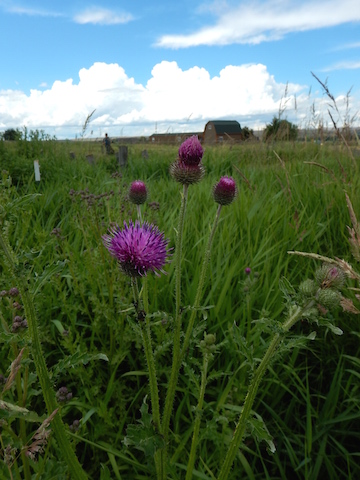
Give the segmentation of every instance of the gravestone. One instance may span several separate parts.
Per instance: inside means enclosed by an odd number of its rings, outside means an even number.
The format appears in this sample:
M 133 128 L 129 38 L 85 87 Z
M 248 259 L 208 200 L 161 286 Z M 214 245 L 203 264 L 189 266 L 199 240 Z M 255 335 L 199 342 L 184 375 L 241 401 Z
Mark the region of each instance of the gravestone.
M 40 169 L 39 160 L 34 160 L 34 169 L 35 181 L 38 182 L 39 182 L 41 178 L 40 175 Z
M 125 166 L 127 166 L 128 158 L 128 147 L 124 145 L 121 145 L 117 148 L 119 148 L 118 155 L 118 162 L 120 167 Z

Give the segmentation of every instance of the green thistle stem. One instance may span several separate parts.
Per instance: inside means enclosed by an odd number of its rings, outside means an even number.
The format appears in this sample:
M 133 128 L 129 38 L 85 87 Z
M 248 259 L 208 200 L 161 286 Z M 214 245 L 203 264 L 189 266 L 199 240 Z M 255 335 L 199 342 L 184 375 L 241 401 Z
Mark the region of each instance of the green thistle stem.
M 140 205 L 136 204 L 137 214 L 139 222 L 142 223 L 142 218 L 141 209 Z
M 196 417 L 194 425 L 194 429 L 191 448 L 187 471 L 185 480 L 191 480 L 193 477 L 193 468 L 194 470 L 196 451 L 197 447 L 201 421 L 202 411 L 207 380 L 207 375 L 209 360 L 209 353 L 204 352 L 203 366 L 201 380 L 201 384 L 199 398 L 196 413 Z
M 276 333 L 272 339 L 270 344 L 263 358 L 257 368 L 255 372 L 248 390 L 239 419 L 237 424 L 227 453 L 222 467 L 217 480 L 227 480 L 237 453 L 239 449 L 246 429 L 247 421 L 250 415 L 257 393 L 262 378 L 270 364 L 275 353 L 283 337 L 290 329 L 301 317 L 305 309 L 309 308 L 312 305 L 309 303 L 305 308 L 297 306 L 283 325 L 281 333 Z
M 152 408 L 153 422 L 157 431 L 160 432 L 161 430 L 158 387 L 155 364 L 152 346 L 150 323 L 147 315 L 144 319 L 139 319 L 139 323 L 140 327 L 149 374 L 150 393 Z M 136 278 L 132 278 L 132 284 L 134 295 L 134 300 L 138 306 L 137 310 L 140 311 L 140 297 Z
M 26 280 L 18 273 L 18 267 L 16 259 L 9 244 L 0 232 L 0 245 L 3 251 L 5 262 L 15 281 L 21 295 L 25 313 L 28 325 L 28 329 L 31 340 L 31 351 L 42 391 L 48 414 L 53 413 L 58 407 L 54 391 L 50 379 L 43 353 L 38 330 L 35 308 Z M 77 458 L 70 442 L 63 422 L 60 415 L 56 414 L 51 423 L 60 451 L 68 466 L 69 472 L 72 479 L 86 480 L 88 478 Z
M 150 325 L 150 322 L 145 310 L 145 319 L 139 319 L 138 321 L 141 329 L 141 333 L 144 349 L 148 370 L 149 376 L 150 396 L 153 421 L 156 430 L 158 434 L 161 434 L 160 407 L 158 384 L 157 379 L 155 362 L 152 345 Z M 139 314 L 142 306 L 137 281 L 137 279 L 132 277 L 131 281 L 136 309 Z M 161 457 L 160 453 L 155 453 L 155 464 L 158 475 L 161 478 L 160 472 L 162 467 L 161 464 Z M 147 288 L 146 291 L 146 295 L 143 295 L 146 299 L 145 305 L 147 305 Z M 146 281 L 144 285 L 145 288 Z
M 162 452 L 163 474 L 166 479 L 166 453 L 169 434 L 170 419 L 171 415 L 181 361 L 180 350 L 181 324 L 181 314 L 180 310 L 181 306 L 181 271 L 182 249 L 182 245 L 184 225 L 188 192 L 188 185 L 183 185 L 183 192 L 180 211 L 175 251 L 175 280 L 176 284 L 175 289 L 175 318 L 173 344 L 173 358 L 172 367 L 165 403 L 162 422 L 162 432 L 164 436 L 165 446 L 165 451 Z
M 217 227 L 222 207 L 222 205 L 219 205 L 216 214 L 212 229 L 209 236 L 208 243 L 206 248 L 204 257 L 199 281 L 198 285 L 195 299 L 193 307 L 186 331 L 181 353 L 181 359 L 185 355 L 189 345 L 191 335 L 196 317 L 197 313 L 197 309 L 199 308 L 203 293 L 203 289 L 208 267 L 209 262 L 211 254 L 211 250 L 215 232 Z

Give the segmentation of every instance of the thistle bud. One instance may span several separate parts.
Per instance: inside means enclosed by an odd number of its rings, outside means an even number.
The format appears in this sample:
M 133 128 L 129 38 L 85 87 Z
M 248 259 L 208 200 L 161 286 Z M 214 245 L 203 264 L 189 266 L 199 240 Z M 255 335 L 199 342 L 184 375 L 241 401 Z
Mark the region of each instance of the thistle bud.
M 334 308 L 335 308 L 340 305 L 340 302 L 342 297 L 340 293 L 334 290 L 327 288 L 328 289 L 323 289 L 319 291 L 317 297 L 317 301 L 324 307 L 329 309 Z
M 234 199 L 237 193 L 236 185 L 234 179 L 231 177 L 223 176 L 219 181 L 213 188 L 213 195 L 215 202 L 221 205 L 227 205 L 231 203 Z
M 200 341 L 200 347 L 203 351 L 211 354 L 216 352 L 217 347 L 215 343 L 216 341 L 216 336 L 213 334 L 204 334 L 204 339 Z
M 131 202 L 137 205 L 144 204 L 147 198 L 147 191 L 145 183 L 139 180 L 135 180 L 137 181 L 132 182 L 129 192 L 129 198 Z
M 170 166 L 170 173 L 176 181 L 184 185 L 190 185 L 198 182 L 204 177 L 205 170 L 201 162 L 204 151 L 201 144 L 196 136 L 192 136 L 182 143 L 179 148 L 177 161 Z
M 213 334 L 207 334 L 204 336 L 204 340 L 207 346 L 209 346 L 214 344 L 216 340 L 216 336 Z
M 19 291 L 18 288 L 14 287 L 12 288 L 8 291 L 8 295 L 13 296 L 11 297 L 15 297 L 19 295 Z
M 72 399 L 72 394 L 68 389 L 67 387 L 63 386 L 64 387 L 60 387 L 58 391 L 56 392 L 56 396 L 57 400 L 59 403 L 63 403 Z
M 345 280 L 345 274 L 339 268 L 332 266 L 328 264 L 323 264 L 315 273 L 315 279 L 321 289 L 332 288 L 339 289 L 343 287 Z
M 315 295 L 318 289 L 318 287 L 315 281 L 311 279 L 308 279 L 299 284 L 299 289 L 300 293 L 307 297 L 311 297 Z

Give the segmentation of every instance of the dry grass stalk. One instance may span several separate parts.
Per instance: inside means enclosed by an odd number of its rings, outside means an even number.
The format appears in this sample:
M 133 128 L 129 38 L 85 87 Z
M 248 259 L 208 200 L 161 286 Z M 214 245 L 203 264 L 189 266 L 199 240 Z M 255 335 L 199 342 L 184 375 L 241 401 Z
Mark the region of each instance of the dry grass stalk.
M 307 164 L 317 166 L 320 168 L 321 168 L 326 171 L 326 173 L 330 174 L 330 175 L 336 183 L 337 181 L 337 179 L 333 171 L 329 169 L 323 165 L 317 162 L 309 161 L 308 162 L 304 162 L 304 164 Z
M 249 180 L 247 178 L 240 170 L 237 166 L 233 164 L 233 166 L 237 171 L 241 177 L 245 182 L 250 190 L 254 192 L 256 191 L 256 187 L 252 187 Z
M 357 171 L 357 164 L 354 157 L 353 153 L 345 137 L 342 132 L 337 125 L 329 109 L 328 108 L 328 112 L 333 124 L 335 130 L 338 137 L 340 138 L 347 149 L 350 157 L 352 160 L 354 166 Z M 313 72 L 311 72 L 312 76 L 317 80 L 323 89 L 326 94 L 330 99 L 332 103 L 331 108 L 334 108 L 340 118 L 342 118 L 335 98 L 331 93 L 329 89 L 326 84 L 319 79 Z M 344 126 L 348 131 L 351 125 L 346 122 L 346 117 L 344 122 Z M 349 100 L 350 90 L 347 94 L 347 113 L 349 109 Z M 354 120 L 355 116 L 353 116 L 352 121 Z M 348 112 L 346 116 L 348 118 Z
M 290 186 L 290 182 L 288 172 L 285 166 L 285 164 L 284 162 L 278 154 L 274 151 L 275 156 L 277 157 L 280 162 L 281 166 L 285 172 L 286 180 L 287 184 L 287 188 L 285 190 L 284 186 L 283 189 L 287 195 L 290 202 L 292 199 L 292 194 Z M 281 183 L 280 179 L 277 177 L 279 182 Z
M 36 431 L 32 438 L 32 443 L 24 447 L 23 450 L 28 457 L 35 461 L 38 455 L 40 455 L 44 452 L 44 448 L 48 441 L 51 431 L 49 428 L 51 422 L 57 413 L 59 409 L 55 409 L 50 415 L 51 416 L 47 417 Z
M 15 378 L 21 366 L 21 361 L 25 348 L 23 348 L 19 353 L 16 359 L 12 362 L 10 370 L 10 374 L 5 384 L 3 389 L 3 393 L 10 389 L 13 384 L 15 380 Z

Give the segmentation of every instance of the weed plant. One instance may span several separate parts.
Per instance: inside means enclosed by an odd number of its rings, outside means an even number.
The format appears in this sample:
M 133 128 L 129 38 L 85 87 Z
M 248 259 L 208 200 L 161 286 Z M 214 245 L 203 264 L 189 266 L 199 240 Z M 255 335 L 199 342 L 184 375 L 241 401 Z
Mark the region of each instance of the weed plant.
M 177 156 L 177 148 L 148 146 L 148 159 L 140 155 L 143 147 L 129 146 L 129 165 L 119 171 L 115 159 L 99 155 L 94 166 L 85 159 L 87 149 L 77 148 L 75 160 L 68 155 L 75 146 L 53 141 L 39 155 L 41 182 L 34 183 L 32 156 L 21 153 L 21 145 L 0 149 L 3 174 L 1 201 L 2 225 L 18 263 L 12 278 L 4 262 L 1 274 L 2 290 L 9 293 L 17 277 L 27 284 L 34 300 L 42 349 L 59 410 L 68 436 L 87 477 L 93 479 L 133 479 L 154 478 L 154 450 L 163 448 L 158 437 L 148 438 L 153 423 L 147 364 L 139 329 L 134 319 L 131 279 L 123 275 L 104 247 L 101 239 L 110 225 L 137 220 L 137 208 L 127 197 L 132 180 L 141 179 L 148 188 L 148 199 L 142 207 L 143 219 L 165 232 L 171 248 L 176 245 L 181 189 L 169 176 L 169 166 Z M 222 211 L 214 238 L 201 305 L 176 387 L 167 451 L 169 478 L 186 478 L 195 422 L 201 420 L 193 478 L 216 479 L 226 454 L 252 377 L 251 358 L 257 366 L 273 333 L 267 326 L 266 319 L 282 323 L 293 289 L 315 273 L 320 262 L 311 256 L 289 255 L 288 251 L 314 252 L 330 259 L 353 260 L 346 226 L 352 225 L 343 191 L 347 192 L 355 212 L 360 212 L 359 177 L 347 150 L 338 146 L 298 143 L 260 144 L 207 148 L 202 161 L 207 173 L 201 182 L 190 188 L 183 234 L 182 306 L 188 319 L 195 300 L 205 248 L 216 209 L 211 193 L 214 184 L 224 175 L 235 178 L 239 192 L 233 203 Z M 358 456 L 360 407 L 358 382 L 359 374 L 358 317 L 339 308 L 328 313 L 326 317 L 345 333 L 336 339 L 330 328 L 319 330 L 315 340 L 301 343 L 278 356 L 263 379 L 252 409 L 257 415 L 238 452 L 228 478 L 271 479 L 357 479 L 360 475 Z M 1 398 L 1 448 L 4 461 L 0 468 L 2 478 L 68 478 L 68 466 L 56 436 L 38 438 L 37 429 L 54 413 L 45 407 L 26 327 L 12 332 L 15 316 L 25 319 L 22 298 L 3 295 L 1 299 L 1 329 L 0 378 L 5 385 L 23 348 L 14 379 Z M 165 267 L 167 275 L 146 277 L 153 349 L 161 406 L 165 403 L 173 345 L 175 260 Z M 206 357 L 200 345 L 205 333 L 216 339 L 217 351 Z M 311 335 L 314 327 L 305 320 L 294 325 L 293 335 Z M 204 357 L 208 359 L 200 419 L 197 405 L 204 378 Z M 29 452 L 36 442 L 41 447 L 32 458 Z M 346 295 L 356 303 L 356 290 L 350 290 Z M 255 430 L 263 418 L 267 430 Z M 347 281 L 354 288 L 358 286 L 354 278 Z

